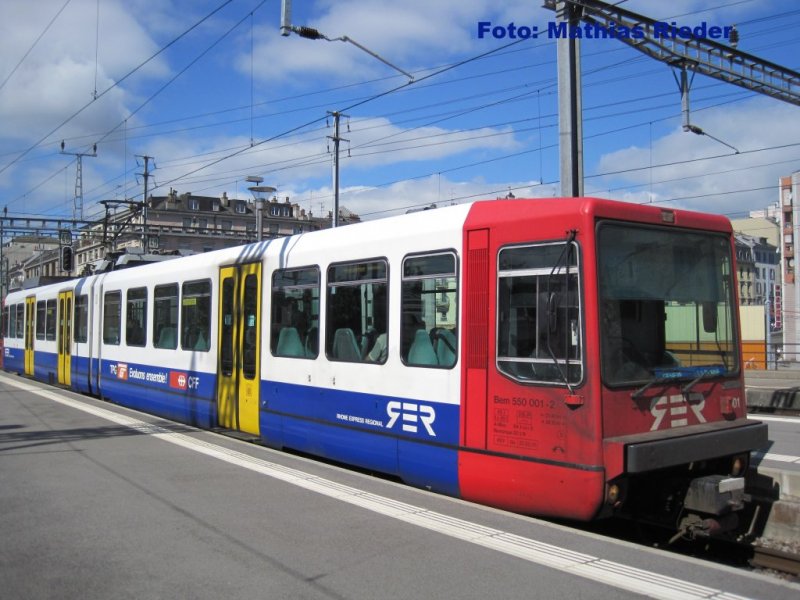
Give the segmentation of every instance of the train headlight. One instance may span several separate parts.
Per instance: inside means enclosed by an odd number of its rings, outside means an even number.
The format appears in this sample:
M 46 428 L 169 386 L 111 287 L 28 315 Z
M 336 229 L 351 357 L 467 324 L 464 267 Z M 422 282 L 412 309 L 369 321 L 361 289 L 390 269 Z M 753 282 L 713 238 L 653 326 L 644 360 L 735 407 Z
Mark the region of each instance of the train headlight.
M 613 484 L 608 487 L 607 492 L 607 503 L 611 505 L 615 505 L 619 502 L 620 496 L 620 489 L 617 484 Z
M 747 466 L 747 462 L 745 458 L 741 456 L 736 456 L 733 460 L 731 466 L 731 476 L 736 477 L 742 476 Z

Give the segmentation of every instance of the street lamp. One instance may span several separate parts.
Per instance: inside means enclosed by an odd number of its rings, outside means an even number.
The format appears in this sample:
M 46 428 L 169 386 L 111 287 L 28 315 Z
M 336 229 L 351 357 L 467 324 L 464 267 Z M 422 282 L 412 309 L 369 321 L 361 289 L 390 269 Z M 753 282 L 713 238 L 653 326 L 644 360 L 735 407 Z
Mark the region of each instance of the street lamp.
M 248 176 L 245 181 L 256 184 L 247 189 L 252 193 L 255 200 L 256 212 L 256 241 L 262 241 L 263 237 L 263 212 L 266 200 L 266 195 L 274 193 L 277 188 L 270 186 L 265 186 L 261 185 L 265 178 L 258 176 Z

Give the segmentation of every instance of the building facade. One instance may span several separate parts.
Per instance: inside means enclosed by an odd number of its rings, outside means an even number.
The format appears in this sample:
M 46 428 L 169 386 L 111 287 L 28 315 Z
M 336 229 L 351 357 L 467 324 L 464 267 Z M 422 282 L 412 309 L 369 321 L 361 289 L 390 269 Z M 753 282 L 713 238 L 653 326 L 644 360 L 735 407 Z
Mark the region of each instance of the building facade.
M 17 248 L 15 262 L 5 269 L 6 281 L 12 290 L 21 287 L 24 281 L 33 281 L 43 277 L 63 277 L 85 275 L 94 271 L 106 257 L 121 254 L 194 254 L 331 227 L 331 215 L 316 217 L 285 197 L 282 201 L 275 197 L 270 200 L 235 199 L 226 197 L 200 196 L 171 190 L 167 196 L 149 197 L 145 208 L 141 203 L 125 201 L 107 201 L 105 218 L 80 230 L 72 244 L 72 268 L 68 271 L 63 269 L 62 251 L 56 238 L 41 238 L 41 248 L 30 246 L 30 242 L 15 239 L 3 246 L 11 256 L 11 247 Z M 359 216 L 341 207 L 339 223 L 344 225 L 360 221 Z
M 784 359 L 800 362 L 800 308 L 800 281 L 797 276 L 796 268 L 797 242 L 800 237 L 800 172 L 795 172 L 790 176 L 779 178 L 779 206 L 782 262 L 781 262 L 782 293 L 780 317 L 784 332 L 784 346 L 783 351 Z

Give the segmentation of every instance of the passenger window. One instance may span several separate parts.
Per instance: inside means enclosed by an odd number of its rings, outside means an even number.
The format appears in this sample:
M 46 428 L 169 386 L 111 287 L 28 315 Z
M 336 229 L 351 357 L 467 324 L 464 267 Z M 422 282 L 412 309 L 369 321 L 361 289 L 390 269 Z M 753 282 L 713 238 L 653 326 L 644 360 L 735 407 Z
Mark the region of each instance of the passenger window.
M 458 356 L 457 315 L 458 302 L 457 289 L 456 257 L 453 252 L 406 257 L 403 263 L 401 320 L 401 357 L 406 365 L 428 367 L 454 367 Z
M 2 311 L 2 331 L 0 332 L 0 336 L 4 338 L 9 336 L 7 335 L 9 331 L 9 311 L 8 306 L 3 306 Z
M 46 302 L 42 300 L 37 302 L 36 309 L 36 340 L 45 340 L 46 314 Z
M 20 303 L 16 305 L 15 317 L 16 331 L 16 338 L 20 339 L 24 338 L 25 309 L 24 303 Z
M 582 364 L 579 279 L 577 246 L 570 242 L 508 248 L 500 251 L 498 269 L 498 293 L 497 366 L 500 371 L 520 382 L 577 383 L 582 379 Z
M 56 299 L 46 301 L 46 326 L 45 324 L 46 339 L 53 342 L 56 338 L 57 322 L 57 317 L 56 312 L 57 306 Z
M 109 345 L 120 345 L 121 309 L 121 291 L 115 291 L 113 292 L 107 292 L 104 297 L 103 324 L 103 343 Z
M 170 284 L 154 287 L 154 313 L 152 334 L 154 347 L 162 349 L 177 349 L 178 305 L 178 284 Z
M 326 355 L 333 361 L 384 363 L 387 359 L 388 339 L 388 291 L 387 264 L 385 260 L 335 265 L 328 269 L 326 346 Z
M 210 347 L 211 283 L 207 281 L 189 282 L 183 284 L 181 308 L 182 313 L 181 320 L 182 325 L 181 346 L 183 350 L 207 352 Z
M 234 297 L 235 279 L 232 277 L 225 277 L 222 282 L 222 294 L 220 322 L 220 364 L 222 375 L 229 376 L 232 374 L 234 366 L 234 350 L 233 346 L 234 328 Z
M 86 343 L 88 339 L 88 295 L 80 295 L 75 299 L 74 308 L 74 341 L 78 343 Z
M 320 273 L 317 267 L 274 271 L 272 280 L 271 351 L 274 356 L 301 358 L 317 358 L 319 347 L 319 321 Z
M 130 346 L 146 346 L 146 340 L 147 300 L 147 289 L 143 287 L 128 290 L 127 295 L 126 320 L 126 344 Z
M 258 357 L 258 338 L 260 331 L 258 320 L 258 310 L 259 278 L 253 274 L 248 274 L 245 278 L 244 283 L 242 308 L 244 320 L 243 322 L 242 371 L 244 377 L 250 380 L 254 379 L 257 373 Z

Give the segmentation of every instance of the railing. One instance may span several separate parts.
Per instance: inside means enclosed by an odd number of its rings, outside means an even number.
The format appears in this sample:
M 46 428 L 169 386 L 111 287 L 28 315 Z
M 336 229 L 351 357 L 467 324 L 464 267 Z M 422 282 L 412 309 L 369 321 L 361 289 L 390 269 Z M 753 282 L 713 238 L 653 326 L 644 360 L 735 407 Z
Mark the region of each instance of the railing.
M 800 344 L 785 343 L 770 343 L 766 345 L 766 369 L 773 370 L 789 368 L 795 368 L 800 369 Z M 745 359 L 745 368 L 748 368 L 747 361 Z

